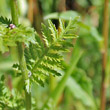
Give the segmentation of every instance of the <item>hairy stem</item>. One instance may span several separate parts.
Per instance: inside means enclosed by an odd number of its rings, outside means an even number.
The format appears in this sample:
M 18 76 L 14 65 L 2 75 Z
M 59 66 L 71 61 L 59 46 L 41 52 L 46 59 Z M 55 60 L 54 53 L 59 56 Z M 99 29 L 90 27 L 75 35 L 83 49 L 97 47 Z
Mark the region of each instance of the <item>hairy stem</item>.
M 24 81 L 24 86 L 25 84 L 25 82 L 28 77 L 28 72 L 25 59 L 24 54 L 24 49 L 23 44 L 18 42 L 17 45 L 18 53 L 18 57 L 20 68 L 22 72 L 22 76 Z M 19 21 L 18 20 L 18 14 L 19 16 L 18 11 L 18 7 L 17 2 L 19 1 L 15 0 L 11 0 L 11 10 L 12 20 L 15 25 L 18 25 Z M 26 87 L 25 90 L 25 98 L 26 110 L 31 110 L 31 94 L 27 92 Z
M 28 77 L 28 73 L 25 60 L 23 47 L 22 43 L 18 43 L 18 47 L 17 45 L 18 51 L 18 56 L 21 72 L 22 70 L 23 81 L 24 79 L 24 85 L 25 83 L 25 82 Z M 25 98 L 26 110 L 31 110 L 31 93 L 28 93 L 26 89 L 25 90 Z
M 101 103 L 100 110 L 105 110 L 106 108 L 106 82 L 105 84 L 106 76 L 106 71 L 107 57 L 108 43 L 108 36 L 109 22 L 109 0 L 105 0 L 104 7 L 104 15 L 103 26 L 103 30 L 104 44 L 103 52 L 102 55 L 103 53 L 102 64 L 102 78 L 101 93 Z
M 12 20 L 15 25 L 18 25 L 19 20 L 18 19 L 18 14 L 19 16 L 18 11 L 18 9 L 17 0 L 11 0 L 11 12 Z

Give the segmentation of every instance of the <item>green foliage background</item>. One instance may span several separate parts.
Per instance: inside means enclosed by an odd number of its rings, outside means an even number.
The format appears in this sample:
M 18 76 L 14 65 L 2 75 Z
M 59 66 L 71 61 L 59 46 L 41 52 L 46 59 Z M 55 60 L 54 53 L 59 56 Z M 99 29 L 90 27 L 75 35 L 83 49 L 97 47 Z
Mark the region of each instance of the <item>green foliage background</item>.
M 3 53 L 0 53 L 0 78 L 1 76 L 0 85 L 0 107 L 4 108 L 5 110 L 10 109 L 16 110 L 20 110 L 24 109 L 24 102 L 23 84 L 21 74 L 19 70 L 19 65 L 15 63 L 17 63 L 16 47 L 8 48 L 10 46 L 16 46 L 16 41 L 25 42 L 26 45 L 29 46 L 29 49 L 25 49 L 25 54 L 28 68 L 31 72 L 32 68 L 30 65 L 35 64 L 34 60 L 37 59 L 38 62 L 42 55 L 40 53 L 46 52 L 56 38 L 55 37 L 58 33 L 54 25 L 53 26 L 50 20 L 48 25 L 48 19 L 51 19 L 53 23 L 55 23 L 58 29 L 58 19 L 63 19 L 63 22 L 60 22 L 60 28 L 63 29 L 58 31 L 64 32 L 67 31 L 63 28 L 62 23 L 65 22 L 65 26 L 67 26 L 69 19 L 73 19 L 74 17 L 79 16 L 81 20 L 78 23 L 79 27 L 73 31 L 79 35 L 76 41 L 69 39 L 65 41 L 69 41 L 61 43 L 60 41 L 58 46 L 56 42 L 51 48 L 57 53 L 52 53 L 51 59 L 47 58 L 48 60 L 44 58 L 41 65 L 39 65 L 39 71 L 43 73 L 43 75 L 33 76 L 33 79 L 36 79 L 37 85 L 33 80 L 31 84 L 32 86 L 31 90 L 32 94 L 32 104 L 33 110 L 40 110 L 44 104 L 47 98 L 59 83 L 59 81 L 63 76 L 57 77 L 53 77 L 53 76 L 45 78 L 46 74 L 46 70 L 50 71 L 59 76 L 61 74 L 67 74 L 68 70 L 72 68 L 74 69 L 72 72 L 71 77 L 69 77 L 66 83 L 65 88 L 60 98 L 58 99 L 63 99 L 58 105 L 55 109 L 53 103 L 50 99 L 48 104 L 52 105 L 46 110 L 99 110 L 100 104 L 101 75 L 102 71 L 102 57 L 101 53 L 103 45 L 102 29 L 103 17 L 103 10 L 104 0 L 92 0 L 91 3 L 86 0 L 76 0 L 76 2 L 81 9 L 83 9 L 82 11 L 77 8 L 62 12 L 59 12 L 60 0 L 56 0 L 56 2 L 53 0 L 38 0 L 42 10 L 42 18 L 45 25 L 42 25 L 42 31 L 43 39 L 45 45 L 43 45 L 39 42 L 38 35 L 32 28 L 27 28 L 32 25 L 27 16 L 28 10 L 28 2 L 25 0 L 21 0 L 25 7 L 22 7 L 20 0 L 19 1 L 19 8 L 20 20 L 21 24 L 26 24 L 23 26 L 19 25 L 16 29 L 13 30 L 8 29 L 4 28 L 9 26 L 7 24 L 0 25 L 0 50 Z M 110 110 L 110 97 L 109 93 L 110 89 L 110 38 L 109 40 L 108 56 L 107 65 L 107 76 L 106 81 L 107 89 L 106 98 L 107 96 L 106 110 Z M 10 18 L 10 9 L 9 0 L 0 0 L 0 16 L 2 16 Z M 64 58 L 64 62 L 62 62 L 62 58 L 57 52 L 62 51 L 66 50 L 65 46 L 72 46 L 70 42 L 74 44 L 74 47 L 73 51 L 70 47 L 70 51 L 67 55 L 66 53 L 61 54 Z M 5 43 L 6 44 L 2 44 L 2 39 L 4 36 L 1 35 L 6 33 L 11 30 L 11 35 L 6 36 L 5 35 L 5 39 L 10 36 L 10 44 L 7 43 L 7 39 Z M 55 64 L 51 66 L 57 66 L 56 70 L 52 70 L 48 65 L 48 69 L 46 64 Z M 81 56 L 76 65 L 74 63 L 79 55 L 79 54 L 81 54 Z M 37 44 L 37 46 L 27 43 L 31 41 L 33 43 Z M 14 35 L 12 33 L 16 30 L 18 34 Z M 71 37 L 71 30 L 67 35 Z M 26 39 L 24 38 L 31 36 L 31 39 Z M 19 35 L 20 32 L 21 38 L 17 39 Z M 6 52 L 9 48 L 11 53 Z M 15 62 L 14 69 L 11 68 Z M 11 86 L 10 81 L 12 84 L 12 90 L 10 90 Z M 30 54 L 34 51 L 34 52 L 38 54 Z M 46 66 L 43 71 L 42 66 Z M 63 68 L 62 70 L 59 70 L 58 67 Z M 54 40 L 50 37 L 51 33 Z M 37 51 L 31 49 L 34 47 Z M 63 36 L 63 39 L 66 39 L 66 37 Z M 25 13 L 23 10 L 20 9 L 25 9 Z M 50 27 L 52 29 L 46 29 Z M 16 38 L 14 42 L 13 35 L 15 39 Z M 25 34 L 27 36 L 22 36 Z M 45 79 L 45 84 L 43 83 Z M 39 84 L 43 86 L 42 88 Z M 27 35 L 24 33 L 28 33 Z M 49 53 L 47 56 L 49 57 Z M 80 53 L 83 52 L 83 54 Z M 30 55 L 31 59 L 29 57 Z M 35 41 L 36 38 L 36 43 Z M 28 85 L 28 80 L 27 83 Z M 41 27 L 40 28 L 41 31 Z M 28 53 L 28 57 L 27 56 Z

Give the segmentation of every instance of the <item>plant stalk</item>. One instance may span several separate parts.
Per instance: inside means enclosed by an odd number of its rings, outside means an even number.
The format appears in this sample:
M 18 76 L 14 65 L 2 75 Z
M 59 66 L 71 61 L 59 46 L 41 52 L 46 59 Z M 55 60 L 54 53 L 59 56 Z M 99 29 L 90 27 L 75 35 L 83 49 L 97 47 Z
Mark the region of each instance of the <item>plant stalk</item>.
M 49 88 L 50 93 L 53 91 L 56 86 L 56 78 L 50 74 L 50 82 L 49 85 L 50 83 Z
M 24 50 L 23 43 L 18 42 L 17 44 L 18 56 L 18 57 L 20 68 L 22 72 L 22 76 L 24 81 L 24 86 L 25 84 L 26 79 L 28 79 L 28 72 L 25 59 L 24 54 Z M 19 23 L 19 21 L 18 14 L 19 16 L 18 11 L 19 13 L 18 8 L 18 3 L 17 2 L 19 1 L 15 0 L 11 0 L 11 10 L 12 20 L 15 25 L 18 25 Z M 25 87 L 25 100 L 26 110 L 31 110 L 31 94 L 27 92 L 27 91 Z
M 65 100 L 64 104 L 65 106 L 64 105 L 65 109 L 63 110 L 69 110 L 70 108 L 70 93 L 69 88 L 66 88 L 65 91 L 65 98 L 64 102 Z
M 102 61 L 102 77 L 101 92 L 101 101 L 100 110 L 105 110 L 106 108 L 106 80 L 105 82 L 106 78 L 106 71 L 107 61 L 107 57 L 108 43 L 108 39 L 109 25 L 109 0 L 105 0 L 104 7 L 104 15 L 103 26 L 103 30 L 104 44 L 103 51 L 102 56 L 103 54 Z

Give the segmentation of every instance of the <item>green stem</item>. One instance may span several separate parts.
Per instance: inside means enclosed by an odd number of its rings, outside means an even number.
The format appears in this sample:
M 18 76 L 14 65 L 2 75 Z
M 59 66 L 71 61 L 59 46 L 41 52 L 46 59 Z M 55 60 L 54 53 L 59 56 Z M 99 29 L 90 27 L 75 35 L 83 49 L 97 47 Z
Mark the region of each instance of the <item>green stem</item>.
M 11 0 L 11 12 L 12 20 L 15 25 L 18 25 L 19 22 L 18 17 L 19 13 L 18 15 L 18 9 L 17 0 Z
M 77 50 L 76 55 L 72 61 L 71 63 L 72 65 L 71 64 L 68 70 L 64 75 L 54 90 L 51 94 L 50 96 L 44 105 L 42 109 L 42 110 L 47 109 L 48 109 L 48 105 L 50 101 L 53 101 L 54 106 L 56 106 L 59 98 L 62 92 L 63 91 L 66 84 L 66 82 L 71 74 L 72 74 L 73 71 L 76 66 L 76 65 L 78 62 L 82 54 L 83 53 L 78 51 Z
M 51 88 L 49 88 L 50 92 L 51 93 L 54 89 L 56 86 L 56 78 L 50 74 L 50 81 L 49 85 L 50 83 L 49 87 Z
M 70 110 L 70 96 L 71 98 L 69 88 L 66 87 L 65 91 L 65 95 L 64 100 L 65 98 L 64 103 L 64 107 L 65 109 L 63 110 Z
M 18 51 L 18 56 L 21 72 L 22 70 L 23 81 L 24 79 L 24 85 L 27 78 L 28 80 L 28 73 L 25 60 L 23 47 L 22 43 L 18 43 L 18 47 L 17 45 Z M 26 110 L 31 110 L 31 93 L 28 93 L 25 87 L 25 98 Z
M 24 52 L 22 43 L 17 43 L 18 55 L 19 62 L 21 71 L 22 71 L 22 74 L 24 81 L 28 78 L 28 73 L 25 60 L 24 56 Z
M 25 59 L 24 54 L 24 48 L 22 43 L 18 42 L 17 45 L 18 53 L 18 57 L 20 68 L 22 72 L 22 76 L 24 81 L 24 86 L 25 84 L 26 79 L 28 79 L 28 72 Z M 19 24 L 18 17 L 19 13 L 18 15 L 18 7 L 17 2 L 19 1 L 15 0 L 11 0 L 11 10 L 12 20 L 15 25 L 18 25 Z M 27 91 L 25 87 L 25 98 L 26 110 L 31 110 L 31 94 L 27 92 Z

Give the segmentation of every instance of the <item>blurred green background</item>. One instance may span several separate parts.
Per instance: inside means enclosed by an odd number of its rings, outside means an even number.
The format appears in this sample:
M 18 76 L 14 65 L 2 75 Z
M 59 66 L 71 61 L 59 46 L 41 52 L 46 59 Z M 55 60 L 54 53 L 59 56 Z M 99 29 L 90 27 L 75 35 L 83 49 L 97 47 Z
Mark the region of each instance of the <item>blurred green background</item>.
M 47 19 L 51 19 L 52 21 L 56 26 L 58 29 L 58 20 L 59 18 L 64 19 L 67 23 L 70 18 L 74 18 L 76 16 L 80 16 L 81 22 L 79 22 L 79 28 L 77 33 L 79 36 L 77 40 L 73 41 L 74 45 L 74 51 L 64 55 L 65 60 L 64 65 L 67 69 L 71 65 L 72 65 L 71 61 L 74 57 L 74 60 L 80 52 L 76 52 L 78 51 L 82 51 L 83 53 L 76 66 L 71 76 L 68 80 L 65 88 L 63 92 L 61 97 L 59 98 L 59 102 L 57 108 L 57 110 L 99 110 L 100 104 L 101 81 L 102 67 L 102 58 L 103 38 L 102 34 L 103 18 L 104 4 L 104 0 L 18 0 L 19 4 L 19 9 L 20 23 L 25 25 L 26 26 L 33 26 L 37 31 L 40 35 L 41 27 L 41 22 L 45 22 L 43 23 L 47 24 Z M 22 90 L 22 83 L 19 76 L 17 76 L 15 72 L 12 68 L 13 63 L 17 61 L 17 59 L 16 55 L 13 55 L 16 53 L 14 48 L 13 48 L 10 55 L 10 53 L 3 53 L 5 54 L 0 53 L 0 75 L 1 77 L 4 73 L 6 80 L 4 85 L 8 88 L 10 88 L 10 83 L 12 83 L 12 88 L 15 88 L 20 91 Z M 61 79 L 56 77 L 53 82 L 50 82 L 53 84 L 45 84 L 44 88 L 37 85 L 33 83 L 32 86 L 32 91 L 33 101 L 32 99 L 33 106 L 33 110 L 39 110 L 40 108 L 43 104 L 51 91 L 51 89 L 53 90 L 57 84 L 57 82 Z M 107 88 L 106 95 L 107 99 L 106 104 L 106 110 L 110 110 L 110 38 L 109 40 L 107 66 L 107 71 L 106 84 Z M 0 16 L 11 18 L 10 5 L 10 0 L 0 0 Z M 66 75 L 65 71 L 62 71 L 62 75 L 64 72 Z M 22 107 L 18 109 L 22 110 Z M 110 3 L 109 1 L 109 5 L 110 7 Z M 50 81 L 48 78 L 48 82 Z M 17 93 L 13 93 L 14 95 Z M 110 37 L 110 32 L 109 35 Z M 10 91 L 9 89 L 7 90 Z

